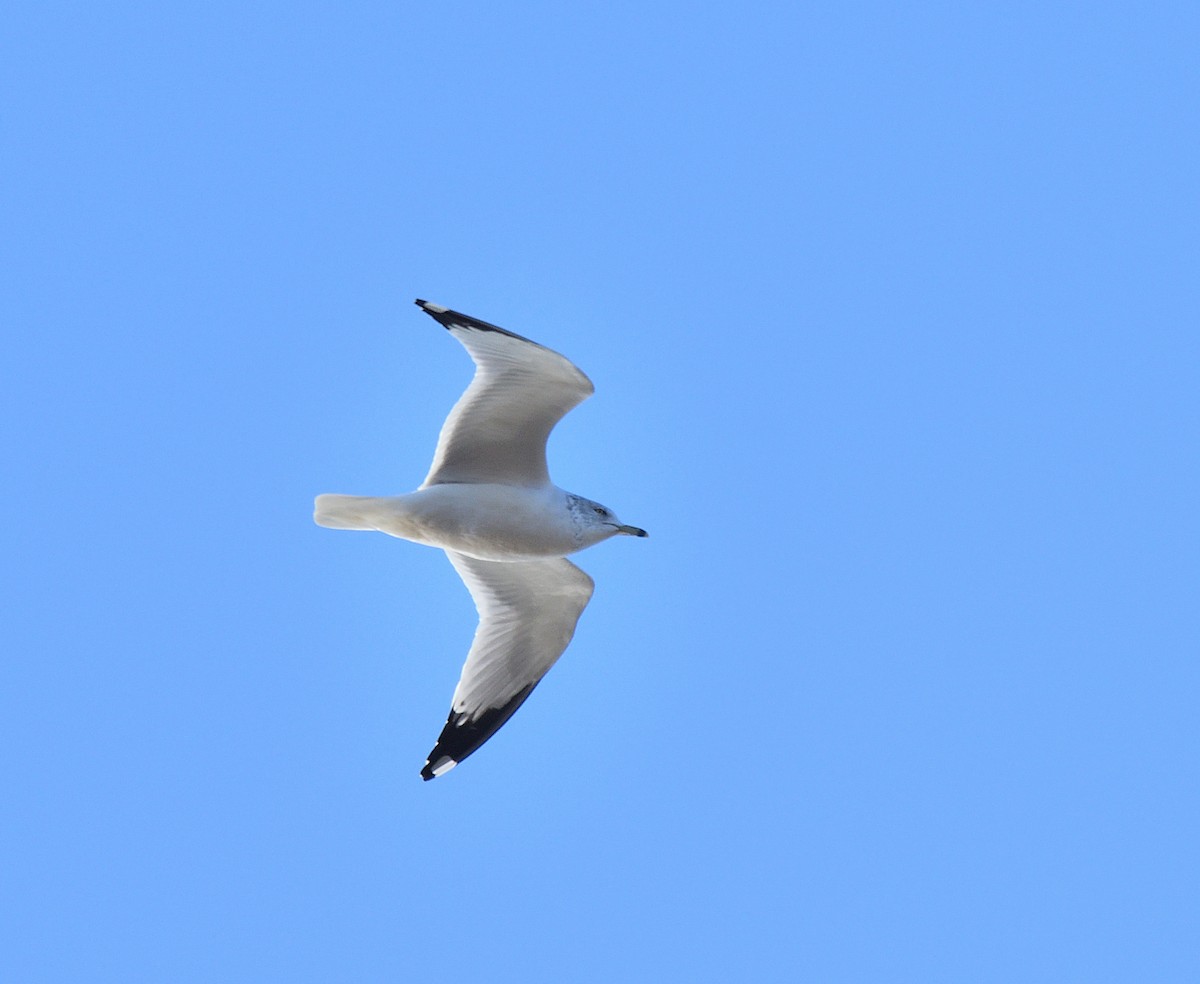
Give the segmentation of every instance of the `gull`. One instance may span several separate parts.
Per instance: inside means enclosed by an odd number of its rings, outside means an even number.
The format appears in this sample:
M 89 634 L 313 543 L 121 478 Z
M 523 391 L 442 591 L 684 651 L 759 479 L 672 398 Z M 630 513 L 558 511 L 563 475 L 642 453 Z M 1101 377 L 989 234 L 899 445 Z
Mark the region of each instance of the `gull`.
M 546 462 L 546 441 L 556 422 L 595 391 L 590 379 L 564 356 L 511 331 L 418 298 L 415 303 L 463 345 L 475 363 L 475 376 L 443 424 L 431 468 L 421 487 L 406 496 L 375 497 L 326 494 L 316 496 L 314 519 L 319 526 L 337 529 L 372 530 L 442 549 L 470 592 L 480 620 L 452 700 L 450 714 L 420 774 L 426 781 L 444 774 L 484 744 L 514 714 L 567 647 L 595 586 L 592 578 L 565 557 L 616 535 L 647 536 L 645 530 L 622 523 L 607 507 L 552 484 Z

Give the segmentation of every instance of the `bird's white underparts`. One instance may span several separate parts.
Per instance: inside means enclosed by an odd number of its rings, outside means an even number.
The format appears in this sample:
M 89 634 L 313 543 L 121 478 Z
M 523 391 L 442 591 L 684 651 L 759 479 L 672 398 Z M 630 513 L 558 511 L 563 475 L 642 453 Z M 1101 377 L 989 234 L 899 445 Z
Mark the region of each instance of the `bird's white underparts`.
M 444 550 L 474 599 L 480 621 L 453 697 L 449 717 L 420 774 L 427 780 L 444 774 L 485 743 L 515 712 L 565 650 L 593 591 L 593 580 L 565 557 L 618 534 L 645 537 L 645 530 L 624 524 L 605 506 L 557 487 L 550 481 L 545 454 L 547 437 L 558 420 L 595 391 L 591 381 L 565 357 L 513 332 L 423 300 L 415 302 L 465 346 L 476 365 L 475 376 L 443 425 L 431 469 L 420 488 L 406 495 L 375 497 L 327 494 L 316 497 L 314 519 L 318 525 L 338 529 L 373 530 Z

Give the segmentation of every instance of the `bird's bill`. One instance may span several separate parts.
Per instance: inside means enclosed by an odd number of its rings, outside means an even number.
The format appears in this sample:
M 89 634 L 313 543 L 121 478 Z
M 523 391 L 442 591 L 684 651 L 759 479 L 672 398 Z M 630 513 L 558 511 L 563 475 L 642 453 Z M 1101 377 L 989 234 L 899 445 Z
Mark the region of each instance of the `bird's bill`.
M 648 537 L 648 533 L 644 530 L 630 525 L 621 525 L 616 527 L 618 533 L 628 535 L 640 537 Z

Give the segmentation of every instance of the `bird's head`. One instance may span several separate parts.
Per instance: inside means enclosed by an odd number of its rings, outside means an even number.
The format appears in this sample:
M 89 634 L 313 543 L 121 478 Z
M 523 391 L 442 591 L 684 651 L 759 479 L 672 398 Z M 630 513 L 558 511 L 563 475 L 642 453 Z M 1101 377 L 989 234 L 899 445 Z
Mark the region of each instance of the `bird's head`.
M 591 545 L 613 536 L 621 534 L 647 538 L 647 532 L 640 528 L 623 524 L 611 510 L 601 504 L 571 493 L 568 497 L 568 503 L 576 529 L 584 545 Z

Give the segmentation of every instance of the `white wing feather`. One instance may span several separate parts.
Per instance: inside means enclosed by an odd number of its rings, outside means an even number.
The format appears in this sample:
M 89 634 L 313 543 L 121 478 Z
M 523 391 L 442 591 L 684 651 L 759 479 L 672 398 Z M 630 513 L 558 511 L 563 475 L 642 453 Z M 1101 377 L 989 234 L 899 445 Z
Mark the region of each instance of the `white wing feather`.
M 594 581 L 566 558 L 513 562 L 484 561 L 447 550 L 448 557 L 471 593 L 481 619 L 452 700 L 451 714 L 421 774 L 428 779 L 447 771 L 484 743 L 512 715 L 563 652 L 573 636 L 578 619 L 592 596 Z
M 502 328 L 423 301 L 416 302 L 444 326 L 465 347 L 477 366 L 475 376 L 448 416 L 441 431 L 433 463 L 422 487 L 448 483 L 491 483 L 541 488 L 550 482 L 546 461 L 546 441 L 553 427 L 568 412 L 594 392 L 594 386 L 585 374 L 560 354 Z

